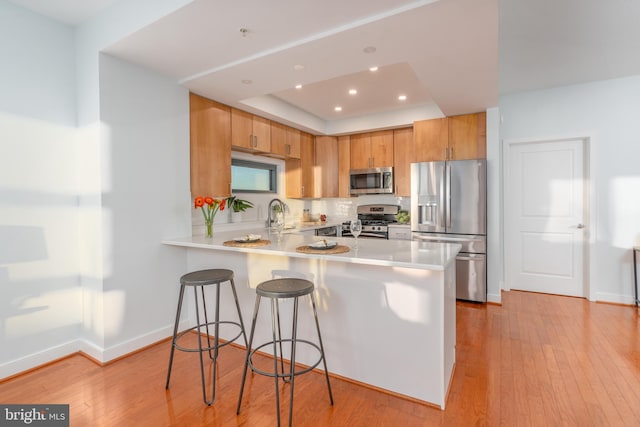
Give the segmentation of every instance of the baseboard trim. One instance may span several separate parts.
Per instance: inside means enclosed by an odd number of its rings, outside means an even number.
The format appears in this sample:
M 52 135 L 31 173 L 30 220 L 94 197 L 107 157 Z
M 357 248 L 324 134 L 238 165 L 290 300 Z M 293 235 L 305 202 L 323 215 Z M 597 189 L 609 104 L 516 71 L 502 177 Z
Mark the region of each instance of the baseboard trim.
M 487 294 L 487 303 L 502 305 L 501 296 L 501 294 Z
M 173 325 L 163 327 L 108 348 L 104 349 L 94 343 L 84 339 L 78 339 L 13 360 L 0 365 L 0 383 L 14 377 L 47 365 L 75 354 L 80 353 L 98 365 L 104 366 L 115 361 L 165 340 L 173 334 Z M 189 320 L 182 320 L 179 326 L 179 330 L 183 330 L 191 326 Z
M 4 363 L 0 365 L 0 383 L 8 379 L 12 378 L 25 372 L 30 371 L 60 360 L 73 354 L 78 352 L 79 340 L 72 340 L 60 345 L 56 346 Z
M 616 304 L 623 305 L 635 305 L 634 301 L 633 296 L 629 295 L 611 294 L 613 293 L 596 292 L 595 297 L 595 302 L 599 302 Z

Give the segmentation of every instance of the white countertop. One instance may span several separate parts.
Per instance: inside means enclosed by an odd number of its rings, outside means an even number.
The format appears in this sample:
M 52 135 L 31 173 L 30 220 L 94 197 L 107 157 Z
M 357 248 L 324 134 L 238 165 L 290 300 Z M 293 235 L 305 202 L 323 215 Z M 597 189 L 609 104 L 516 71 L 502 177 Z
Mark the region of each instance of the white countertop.
M 457 254 L 462 246 L 458 244 L 433 243 L 418 241 L 374 239 L 359 238 L 357 250 L 354 238 L 333 238 L 328 239 L 350 247 L 349 252 L 338 254 L 308 254 L 296 252 L 297 247 L 306 245 L 323 239 L 322 237 L 308 236 L 292 233 L 284 233 L 282 240 L 278 243 L 276 233 L 271 234 L 264 228 L 224 231 L 214 231 L 214 235 L 211 239 L 204 236 L 192 236 L 166 239 L 161 242 L 164 244 L 183 247 L 266 254 L 303 258 L 318 258 L 341 262 L 437 270 L 443 270 L 450 262 L 454 262 Z M 226 246 L 222 243 L 248 234 L 259 234 L 263 239 L 272 241 L 269 245 L 257 247 L 236 247 Z

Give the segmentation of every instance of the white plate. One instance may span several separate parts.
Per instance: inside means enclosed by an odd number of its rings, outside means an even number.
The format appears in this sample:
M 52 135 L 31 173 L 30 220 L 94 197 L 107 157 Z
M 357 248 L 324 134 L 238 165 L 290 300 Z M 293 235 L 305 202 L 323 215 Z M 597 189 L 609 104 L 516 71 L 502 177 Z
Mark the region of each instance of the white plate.
M 240 237 L 236 237 L 233 239 L 235 242 L 244 243 L 251 243 L 259 241 L 261 239 L 261 235 L 251 234 L 250 234 Z
M 331 249 L 337 246 L 338 243 L 335 241 L 331 241 L 323 240 L 321 241 L 315 242 L 309 245 L 310 248 L 323 250 L 326 249 Z

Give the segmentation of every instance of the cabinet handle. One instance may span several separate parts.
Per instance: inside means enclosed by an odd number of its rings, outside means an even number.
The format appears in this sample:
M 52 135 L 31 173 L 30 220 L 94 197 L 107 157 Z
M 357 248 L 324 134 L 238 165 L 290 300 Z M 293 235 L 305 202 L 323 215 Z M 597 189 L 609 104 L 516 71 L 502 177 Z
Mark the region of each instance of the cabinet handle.
M 453 160 L 453 147 L 450 147 L 450 155 L 449 159 L 452 160 Z
M 304 196 L 304 188 L 305 190 L 304 184 L 301 188 L 301 195 Z
M 253 136 L 254 142 L 254 148 L 257 148 L 258 143 L 257 142 L 257 136 L 255 135 Z

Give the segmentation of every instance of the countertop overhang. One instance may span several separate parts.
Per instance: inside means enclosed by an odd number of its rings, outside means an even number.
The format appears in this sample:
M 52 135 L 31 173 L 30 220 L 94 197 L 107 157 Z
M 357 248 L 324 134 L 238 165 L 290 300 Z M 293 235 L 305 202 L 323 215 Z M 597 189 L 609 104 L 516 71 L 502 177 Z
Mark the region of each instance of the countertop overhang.
M 277 234 L 263 228 L 253 229 L 231 230 L 214 232 L 212 239 L 204 236 L 192 236 L 164 239 L 163 244 L 182 247 L 231 251 L 302 258 L 323 259 L 350 263 L 436 270 L 444 270 L 449 263 L 454 262 L 457 255 L 461 248 L 460 244 L 434 243 L 418 241 L 358 238 L 357 249 L 355 239 L 344 237 L 332 237 L 325 240 L 335 241 L 350 248 L 348 252 L 337 254 L 312 254 L 296 252 L 296 248 L 323 240 L 323 237 L 309 236 L 292 233 L 284 233 L 279 242 Z M 223 245 L 224 241 L 229 241 L 249 234 L 260 234 L 264 240 L 270 240 L 270 244 L 258 247 L 235 247 Z

